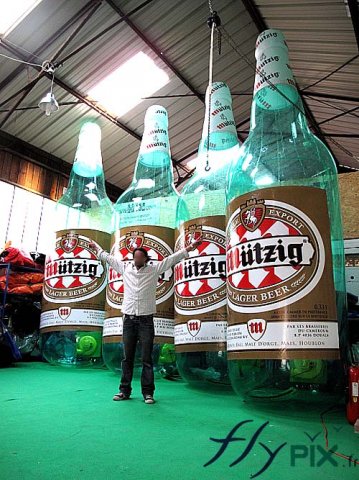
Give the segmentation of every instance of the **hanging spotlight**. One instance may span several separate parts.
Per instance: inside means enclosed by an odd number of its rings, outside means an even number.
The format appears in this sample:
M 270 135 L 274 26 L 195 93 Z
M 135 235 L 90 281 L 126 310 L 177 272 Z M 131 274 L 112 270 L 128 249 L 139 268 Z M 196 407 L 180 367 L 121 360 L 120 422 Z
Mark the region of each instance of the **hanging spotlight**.
M 59 110 L 59 106 L 57 101 L 53 93 L 54 73 L 54 69 L 52 68 L 48 68 L 47 71 L 49 71 L 53 74 L 52 79 L 50 92 L 47 93 L 40 101 L 38 105 L 39 108 L 43 111 L 44 111 L 46 116 L 50 116 L 53 113 Z
M 39 108 L 43 111 L 44 111 L 46 116 L 50 116 L 52 112 L 53 113 L 59 110 L 59 106 L 57 101 L 53 93 L 52 92 L 48 92 L 40 101 L 38 105 Z

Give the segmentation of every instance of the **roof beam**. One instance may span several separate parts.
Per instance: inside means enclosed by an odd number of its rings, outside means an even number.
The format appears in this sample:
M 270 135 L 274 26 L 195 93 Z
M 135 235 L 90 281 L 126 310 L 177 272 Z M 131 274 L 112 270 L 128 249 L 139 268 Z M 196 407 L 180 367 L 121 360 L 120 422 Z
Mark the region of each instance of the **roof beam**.
M 50 66 L 75 37 L 92 16 L 99 7 L 101 3 L 96 2 L 93 8 L 89 10 L 82 20 L 60 46 L 52 57 L 49 62 Z M 26 88 L 19 99 L 15 103 L 0 123 L 0 129 L 2 128 L 17 108 L 31 91 L 43 76 L 45 71 L 41 68 L 37 76 L 31 83 L 26 86 Z M 6 40 L 2 39 L 1 42 L 6 47 L 7 43 Z
M 359 101 L 359 97 L 356 97 L 341 95 L 317 92 L 305 91 L 301 91 L 302 95 L 312 97 L 324 98 L 348 102 L 358 103 Z
M 99 0 L 91 0 L 81 9 L 72 17 L 60 28 L 44 43 L 32 54 L 25 60 L 28 62 L 34 62 L 36 58 L 40 57 L 45 50 L 50 46 L 77 22 L 96 2 L 97 4 Z M 0 91 L 6 86 L 23 71 L 24 67 L 23 65 L 19 65 L 16 69 L 11 72 L 4 80 L 0 82 Z M 1 104 L 2 106 L 6 101 Z M 1 45 L 1 39 L 0 42 Z
M 65 82 L 61 80 L 56 76 L 54 78 L 54 83 L 86 105 L 100 115 L 108 120 L 139 141 L 143 138 L 136 132 L 120 121 L 115 117 L 102 108 L 94 102 L 88 99 L 86 96 L 76 89 L 72 87 Z M 24 56 L 20 49 L 3 41 L 3 47 L 12 53 L 16 55 L 19 59 L 24 60 Z M 41 67 L 39 67 L 32 65 L 32 69 L 33 68 L 39 72 L 43 72 L 43 74 L 51 80 L 52 80 L 52 75 L 46 72 L 42 71 Z M 178 164 L 178 161 L 172 158 L 173 163 L 178 166 L 184 171 L 188 174 L 188 169 L 185 167 Z
M 54 83 L 63 89 L 95 111 L 102 116 L 122 129 L 127 133 L 132 136 L 138 140 L 141 140 L 141 136 L 121 122 L 116 118 L 104 110 L 99 106 L 95 103 L 85 97 L 81 92 L 74 88 L 73 88 L 65 82 L 61 80 L 56 76 L 54 78 Z M 22 60 L 24 60 L 24 57 L 21 51 L 17 48 L 11 45 L 9 45 L 3 40 L 3 46 L 8 50 L 15 54 Z M 46 72 L 42 73 L 52 81 L 52 75 Z M 39 72 L 43 71 L 41 68 L 36 66 L 31 66 Z
M 259 10 L 254 1 L 250 0 L 241 0 L 245 8 L 252 19 L 257 28 L 260 33 L 265 30 L 269 28 L 268 27 L 262 15 Z
M 51 43 L 55 41 L 65 33 L 77 20 L 83 16 L 83 15 L 93 4 L 98 2 L 100 0 L 92 0 L 79 11 L 74 17 L 61 28 L 44 44 L 32 55 L 26 59 L 27 62 L 31 62 L 51 45 Z M 56 66 L 60 66 L 67 60 L 77 54 L 92 43 L 104 35 L 124 21 L 125 17 L 112 24 L 104 30 L 87 41 L 68 54 L 67 56 L 60 59 L 56 62 Z M 7 83 L 15 78 L 24 69 L 24 65 L 20 65 L 2 82 L 0 84 L 0 89 L 7 85 Z M 0 107 L 1 107 L 26 90 L 31 82 L 20 89 L 5 100 L 0 103 Z M 153 1 L 154 0 L 146 0 L 130 12 L 128 13 L 127 17 L 133 15 Z M 32 80 L 36 82 L 36 79 Z M 0 44 L 1 46 L 1 39 Z
M 323 134 L 325 137 L 342 138 L 348 138 L 350 139 L 355 138 L 359 138 L 359 134 L 341 134 L 333 132 L 323 132 Z
M 59 60 L 58 63 L 60 65 L 66 62 L 70 58 L 76 55 L 84 49 L 116 27 L 123 22 L 129 17 L 133 15 L 142 9 L 149 4 L 155 0 L 145 0 L 145 1 L 132 10 L 125 16 L 121 18 L 99 33 L 92 37 L 67 55 Z
M 357 44 L 359 51 L 359 5 L 357 1 L 358 0 L 348 0 L 348 5 L 352 22 L 355 35 Z
M 205 102 L 204 96 L 196 90 L 194 86 L 182 75 L 172 63 L 163 53 L 142 31 L 132 20 L 128 18 L 119 6 L 118 6 L 111 0 L 105 0 L 108 5 L 122 18 L 124 18 L 125 23 L 139 36 L 142 40 L 166 65 L 174 74 L 202 103 L 206 103 Z
M 320 125 L 324 124 L 341 117 L 351 113 L 359 109 L 359 106 L 357 106 L 347 111 L 342 112 L 339 114 L 333 116 L 320 122 L 318 125 Z

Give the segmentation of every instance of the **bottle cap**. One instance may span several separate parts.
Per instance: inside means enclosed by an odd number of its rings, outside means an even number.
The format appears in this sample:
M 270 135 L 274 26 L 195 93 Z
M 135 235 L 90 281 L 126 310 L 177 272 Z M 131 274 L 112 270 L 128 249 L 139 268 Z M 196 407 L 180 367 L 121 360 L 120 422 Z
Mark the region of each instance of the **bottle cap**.
M 286 43 L 285 38 L 283 34 L 280 30 L 274 29 L 269 29 L 262 32 L 258 37 L 256 43 L 256 50 L 255 55 L 257 60 L 264 50 L 268 48 L 275 47 L 279 47 L 288 50 L 288 47 Z

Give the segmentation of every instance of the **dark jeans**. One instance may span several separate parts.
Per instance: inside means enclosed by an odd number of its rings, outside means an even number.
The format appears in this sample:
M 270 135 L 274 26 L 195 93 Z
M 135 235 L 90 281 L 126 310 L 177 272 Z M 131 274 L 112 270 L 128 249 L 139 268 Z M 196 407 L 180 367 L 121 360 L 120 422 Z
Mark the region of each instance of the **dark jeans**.
M 132 391 L 131 383 L 132 381 L 135 355 L 138 341 L 140 341 L 141 347 L 142 366 L 141 385 L 143 396 L 150 394 L 152 396 L 155 389 L 154 380 L 153 363 L 152 356 L 154 337 L 154 328 L 153 315 L 140 316 L 128 315 L 124 315 L 123 320 L 123 328 L 124 358 L 122 362 L 122 376 L 120 386 L 120 391 L 129 396 Z

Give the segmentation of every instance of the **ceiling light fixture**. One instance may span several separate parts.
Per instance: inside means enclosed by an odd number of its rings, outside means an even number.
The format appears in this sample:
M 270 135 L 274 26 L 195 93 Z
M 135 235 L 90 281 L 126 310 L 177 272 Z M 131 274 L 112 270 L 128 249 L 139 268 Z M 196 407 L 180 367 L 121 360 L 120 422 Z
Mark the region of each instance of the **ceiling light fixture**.
M 59 106 L 57 101 L 53 93 L 54 73 L 54 69 L 49 67 L 47 70 L 50 73 L 52 73 L 52 78 L 50 92 L 47 93 L 40 101 L 38 105 L 39 108 L 43 111 L 44 111 L 46 116 L 50 116 L 53 113 L 59 110 Z

